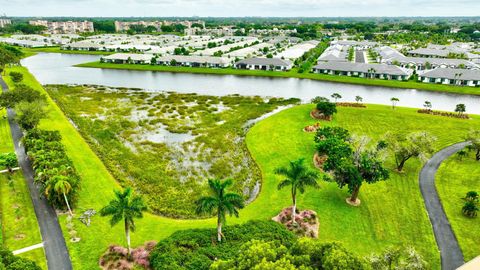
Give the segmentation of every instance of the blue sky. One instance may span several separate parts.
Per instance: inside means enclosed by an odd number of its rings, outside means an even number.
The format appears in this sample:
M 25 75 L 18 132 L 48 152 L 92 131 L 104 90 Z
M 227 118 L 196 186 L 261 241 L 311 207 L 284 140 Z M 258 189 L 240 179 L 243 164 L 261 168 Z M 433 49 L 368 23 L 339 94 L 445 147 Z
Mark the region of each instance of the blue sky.
M 101 16 L 109 17 L 116 16 L 150 16 L 154 17 L 175 16 L 212 16 L 216 17 L 247 16 L 268 16 L 291 17 L 297 16 L 314 17 L 359 16 L 480 16 L 480 0 L 235 0 L 231 1 L 221 0 L 0 0 L 0 14 L 5 13 L 9 16 Z

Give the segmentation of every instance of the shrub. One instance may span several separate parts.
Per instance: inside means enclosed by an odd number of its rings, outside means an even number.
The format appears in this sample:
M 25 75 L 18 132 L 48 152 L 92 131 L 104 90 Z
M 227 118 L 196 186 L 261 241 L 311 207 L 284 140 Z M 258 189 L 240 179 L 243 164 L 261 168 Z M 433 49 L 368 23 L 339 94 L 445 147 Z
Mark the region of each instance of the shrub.
M 4 168 L 5 168 L 11 171 L 11 169 L 19 165 L 17 159 L 16 154 L 12 152 L 13 153 L 8 153 L 0 154 L 0 170 Z
M 329 117 L 333 115 L 333 114 L 337 112 L 336 105 L 337 104 L 327 101 L 323 101 L 325 102 L 321 102 L 317 103 L 316 107 L 318 111 L 322 113 L 325 117 Z
M 13 270 L 41 270 L 41 268 L 35 264 L 35 262 L 29 260 L 24 258 L 18 257 L 13 255 L 10 251 L 3 249 L 0 246 L 0 269 Z M 3 266 L 4 268 L 1 267 Z
M 29 103 L 31 102 L 22 101 L 15 106 L 16 115 L 15 120 L 17 121 L 21 128 L 27 131 L 37 127 L 41 119 L 45 118 L 46 114 L 45 107 L 45 103 L 38 101 Z
M 208 269 L 213 262 L 218 259 L 227 260 L 234 259 L 237 255 L 238 251 L 243 244 L 254 239 L 268 241 L 273 241 L 279 245 L 290 247 L 295 240 L 295 236 L 281 225 L 272 221 L 250 221 L 241 225 L 228 226 L 224 228 L 224 234 L 226 242 L 217 245 L 213 245 L 216 234 L 216 229 L 194 229 L 177 232 L 157 244 L 150 257 L 150 263 L 153 269 Z
M 18 72 L 10 72 L 10 76 L 13 82 L 18 83 L 22 81 L 23 79 L 23 74 Z
M 469 192 L 468 192 L 463 200 L 465 201 L 464 205 L 462 208 L 462 212 L 465 216 L 469 217 L 473 217 L 472 218 L 477 216 L 477 212 L 480 211 L 479 204 L 479 194 L 475 191 L 471 191 Z

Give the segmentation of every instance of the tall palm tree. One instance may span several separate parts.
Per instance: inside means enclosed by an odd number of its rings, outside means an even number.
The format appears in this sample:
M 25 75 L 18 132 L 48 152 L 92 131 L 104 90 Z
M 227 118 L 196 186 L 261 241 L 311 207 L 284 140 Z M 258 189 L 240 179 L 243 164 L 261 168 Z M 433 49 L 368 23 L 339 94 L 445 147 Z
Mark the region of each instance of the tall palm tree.
M 143 218 L 143 211 L 147 211 L 147 207 L 143 202 L 142 198 L 133 194 L 133 191 L 129 186 L 122 191 L 114 190 L 115 197 L 107 206 L 103 207 L 100 211 L 100 216 L 111 216 L 110 223 L 112 227 L 118 223 L 122 220 L 124 220 L 125 232 L 127 242 L 128 256 L 129 258 L 131 254 L 130 231 L 134 232 L 136 227 L 135 228 L 134 218 Z
M 55 191 L 58 194 L 62 194 L 69 212 L 70 216 L 74 216 L 73 215 L 67 196 L 72 190 L 72 186 L 68 180 L 70 179 L 66 176 L 62 175 L 56 175 L 48 180 L 46 184 L 45 193 L 47 197 L 51 190 Z
M 274 173 L 280 175 L 287 177 L 278 184 L 278 190 L 291 185 L 291 194 L 293 206 L 292 207 L 292 222 L 295 223 L 296 208 L 297 198 L 297 190 L 302 194 L 305 192 L 305 188 L 309 186 L 316 188 L 320 188 L 317 182 L 319 176 L 318 172 L 308 169 L 304 164 L 304 159 L 302 158 L 294 161 L 290 161 L 289 168 L 283 167 L 277 168 Z
M 232 181 L 233 180 L 229 179 L 222 181 L 218 179 L 209 179 L 208 182 L 212 195 L 210 196 L 201 197 L 196 203 L 197 204 L 196 213 L 199 214 L 203 214 L 205 213 L 210 214 L 215 213 L 217 216 L 217 239 L 220 243 L 223 236 L 222 231 L 222 227 L 226 222 L 226 215 L 229 214 L 230 216 L 234 215 L 237 217 L 239 216 L 238 209 L 242 209 L 244 206 L 244 199 L 239 194 L 233 193 L 226 193 L 226 188 L 232 185 Z

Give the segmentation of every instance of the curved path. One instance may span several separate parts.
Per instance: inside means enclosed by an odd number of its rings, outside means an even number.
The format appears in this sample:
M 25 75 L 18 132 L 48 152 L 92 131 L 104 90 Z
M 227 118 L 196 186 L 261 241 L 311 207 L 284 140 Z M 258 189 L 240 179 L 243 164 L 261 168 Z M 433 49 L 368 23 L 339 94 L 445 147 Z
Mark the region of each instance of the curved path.
M 456 238 L 453 232 L 438 195 L 435 185 L 435 175 L 440 165 L 443 161 L 462 149 L 470 143 L 467 142 L 462 142 L 447 147 L 433 155 L 429 161 L 425 164 L 420 173 L 419 178 L 420 188 L 433 229 L 437 244 L 441 254 L 441 264 L 443 270 L 454 270 L 464 264 L 464 260 L 463 255 Z
M 40 196 L 40 190 L 35 186 L 33 177 L 34 175 L 32 165 L 26 156 L 24 147 L 20 144 L 23 134 L 18 125 L 13 119 L 15 115 L 14 111 L 12 109 L 8 109 L 8 118 L 18 160 L 19 166 L 21 167 L 29 189 L 35 212 L 40 229 L 49 270 L 71 270 L 72 266 L 71 261 L 63 234 L 59 224 L 55 210 L 51 207 L 43 196 Z M 8 87 L 0 75 L 0 84 L 4 91 L 8 91 Z

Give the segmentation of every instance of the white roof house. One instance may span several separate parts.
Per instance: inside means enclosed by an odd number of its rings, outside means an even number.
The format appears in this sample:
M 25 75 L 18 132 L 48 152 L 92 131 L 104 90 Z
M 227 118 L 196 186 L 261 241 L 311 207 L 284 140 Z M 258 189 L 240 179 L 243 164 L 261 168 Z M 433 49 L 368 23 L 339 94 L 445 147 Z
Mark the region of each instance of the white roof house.
M 455 69 L 445 68 L 438 68 L 433 70 L 429 70 L 419 74 L 419 80 L 427 82 L 441 82 L 439 81 L 433 81 L 429 79 L 445 79 L 457 81 L 470 81 L 474 82 L 475 86 L 480 86 L 479 81 L 480 83 L 480 70 Z M 425 80 L 428 79 L 428 81 Z
M 345 47 L 341 45 L 332 45 L 327 48 L 320 56 L 317 60 L 319 63 L 322 62 L 336 61 L 341 62 L 347 62 L 348 60 L 348 48 Z
M 476 64 L 472 62 L 462 59 L 435 58 L 411 57 L 406 57 L 397 57 L 391 58 L 385 61 L 385 63 L 390 64 L 397 64 L 403 67 L 414 67 L 419 70 L 441 68 L 456 68 L 475 69 L 479 69 L 480 67 Z
M 337 75 L 355 76 L 364 77 L 378 78 L 393 79 L 408 79 L 412 75 L 413 71 L 409 69 L 399 67 L 394 65 L 380 64 L 354 63 L 346 62 L 323 62 L 316 65 L 312 70 L 317 73 L 321 73 Z
M 227 67 L 231 64 L 231 60 L 229 58 L 223 57 L 199 56 L 195 56 L 173 55 L 163 55 L 165 56 L 160 56 L 156 58 L 156 64 L 165 65 L 170 65 L 174 61 L 176 65 L 196 67 Z
M 118 53 L 103 57 L 100 59 L 104 62 L 111 63 L 131 63 L 144 64 L 148 64 L 150 63 L 152 59 L 152 55 L 144 54 L 119 53 Z
M 276 55 L 276 57 L 280 58 L 291 59 L 289 60 L 294 60 L 300 57 L 305 53 L 310 50 L 316 47 L 319 43 L 318 41 L 309 41 L 294 45 L 288 48 L 284 51 Z
M 244 59 L 239 61 L 234 64 L 234 67 L 239 69 L 262 70 L 280 70 L 285 71 L 291 69 L 293 65 L 291 61 L 278 58 L 250 58 Z

